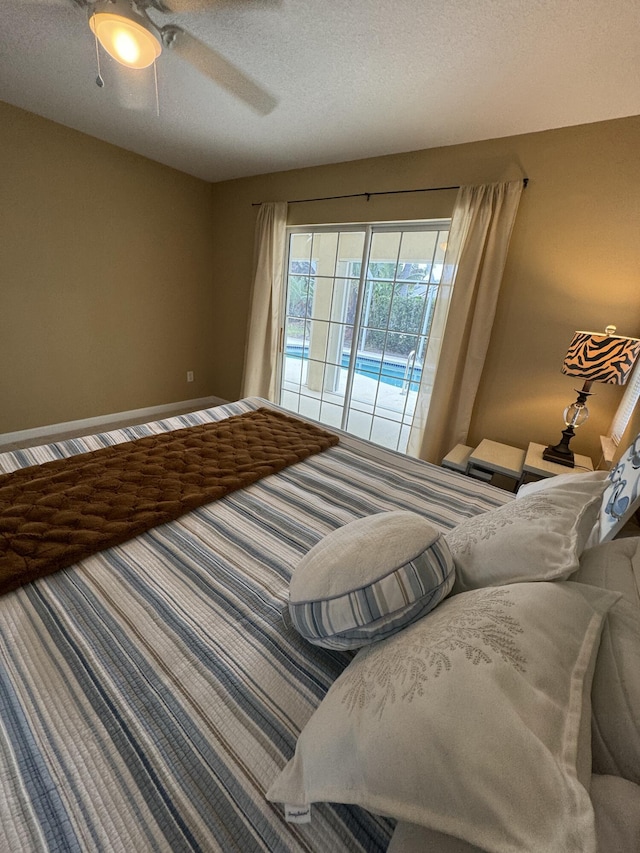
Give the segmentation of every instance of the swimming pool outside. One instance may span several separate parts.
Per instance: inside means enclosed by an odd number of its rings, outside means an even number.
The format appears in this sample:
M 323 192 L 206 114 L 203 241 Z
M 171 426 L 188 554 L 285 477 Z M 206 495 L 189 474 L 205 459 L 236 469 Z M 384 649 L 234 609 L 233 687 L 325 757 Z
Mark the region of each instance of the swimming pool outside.
M 386 378 L 395 381 L 384 382 L 380 366 L 380 355 L 373 353 L 360 353 L 359 357 L 370 358 L 379 365 L 368 370 L 362 369 L 354 374 L 346 426 L 348 432 L 392 449 L 406 452 L 407 445 L 416 404 L 418 384 L 411 382 L 411 387 L 403 391 L 404 362 L 395 362 L 395 369 L 402 371 L 395 376 L 385 373 Z M 307 370 L 310 359 L 302 357 L 302 347 L 298 346 L 296 355 L 287 344 L 283 365 L 281 404 L 290 410 L 311 418 L 327 425 L 342 428 L 348 372 L 344 366 L 340 368 L 335 389 L 311 390 L 307 384 Z
M 401 356 L 394 358 L 389 356 L 383 357 L 378 353 L 359 351 L 356 356 L 355 372 L 359 374 L 395 387 L 401 388 L 406 385 L 407 379 L 411 380 L 411 391 L 418 391 L 422 370 L 421 365 L 416 362 L 408 373 L 409 362 Z M 299 344 L 286 343 L 286 357 L 308 360 L 308 346 Z M 351 355 L 349 351 L 343 351 L 341 359 L 341 367 L 345 368 L 349 367 Z

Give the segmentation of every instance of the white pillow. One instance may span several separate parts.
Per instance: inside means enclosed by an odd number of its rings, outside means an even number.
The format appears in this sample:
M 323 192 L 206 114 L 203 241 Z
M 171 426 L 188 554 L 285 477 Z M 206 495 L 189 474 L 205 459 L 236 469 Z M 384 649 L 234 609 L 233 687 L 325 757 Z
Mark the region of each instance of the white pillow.
M 524 497 L 465 520 L 446 533 L 446 539 L 454 558 L 456 569 L 455 593 L 475 588 L 519 582 L 567 579 L 578 567 L 581 554 L 599 513 L 600 498 L 595 495 L 562 487 Z
M 586 584 L 620 592 L 624 597 L 611 608 L 606 621 L 597 658 L 592 690 L 592 744 L 594 773 L 620 776 L 640 785 L 640 539 L 634 537 L 611 541 L 585 551 L 580 560 L 580 568 L 570 579 Z
M 602 501 L 604 493 L 609 484 L 609 471 L 593 471 L 589 472 L 558 475 L 522 485 L 517 491 L 516 500 L 530 495 L 557 488 L 565 488 L 588 495 L 598 496 L 600 509 L 602 511 Z M 584 547 L 590 547 L 598 544 L 600 540 L 600 513 L 598 513 Z
M 594 774 L 592 778 L 591 795 L 595 813 L 596 833 L 599 853 L 630 853 L 640 851 L 640 787 L 624 779 L 613 776 Z
M 589 471 L 591 472 L 563 474 L 523 484 L 517 491 L 516 500 L 535 493 L 556 488 L 569 488 L 575 491 L 580 491 L 601 497 L 608 484 L 608 471 Z
M 590 793 L 595 815 L 597 850 L 601 853 L 629 853 L 640 850 L 640 787 L 624 779 L 613 776 L 595 775 L 591 779 Z M 483 853 L 480 848 L 455 838 L 441 834 L 420 826 L 400 822 L 397 827 L 391 840 L 387 853 L 425 853 L 429 851 L 436 853 Z
M 640 785 L 640 613 L 625 601 L 618 601 L 609 613 L 604 627 L 594 675 L 592 690 L 592 755 L 593 769 L 595 773 L 619 776 Z
M 583 583 L 620 592 L 627 601 L 640 612 L 640 537 L 625 537 L 586 549 L 581 556 L 579 570 L 569 579 Z
M 592 668 L 604 615 L 619 595 L 573 583 L 532 583 L 484 589 L 450 597 L 426 617 L 385 640 L 362 649 L 331 688 L 298 739 L 295 755 L 267 792 L 267 799 L 299 807 L 319 801 L 357 804 L 371 811 L 458 837 L 493 853 L 560 851 L 564 853 L 595 853 L 594 817 L 588 793 L 577 774 L 582 717 L 588 704 Z
M 356 648 L 388 636 L 433 609 L 451 590 L 455 577 L 454 564 L 445 539 L 424 517 L 410 511 L 392 511 L 371 515 L 349 523 L 328 534 L 306 554 L 295 569 L 290 583 L 288 612 L 292 624 L 309 642 L 326 647 L 343 649 Z

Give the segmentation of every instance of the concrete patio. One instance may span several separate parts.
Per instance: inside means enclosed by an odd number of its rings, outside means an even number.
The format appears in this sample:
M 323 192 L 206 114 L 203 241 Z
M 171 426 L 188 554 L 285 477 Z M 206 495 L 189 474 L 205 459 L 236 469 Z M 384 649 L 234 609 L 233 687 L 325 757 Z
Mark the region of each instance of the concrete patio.
M 348 415 L 344 428 L 349 432 L 394 450 L 405 453 L 418 392 L 410 389 L 405 392 L 401 388 L 355 372 Z M 343 428 L 342 422 L 348 370 L 340 367 L 337 387 L 332 391 L 314 391 L 307 386 L 307 376 L 308 360 L 297 357 L 285 356 L 283 363 L 283 373 L 281 405 L 293 411 L 334 427 Z

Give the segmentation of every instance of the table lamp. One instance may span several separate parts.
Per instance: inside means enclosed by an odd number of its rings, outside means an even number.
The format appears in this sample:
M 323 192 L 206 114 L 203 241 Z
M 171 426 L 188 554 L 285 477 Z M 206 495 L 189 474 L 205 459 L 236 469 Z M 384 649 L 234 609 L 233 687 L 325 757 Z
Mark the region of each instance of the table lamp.
M 607 326 L 604 333 L 575 331 L 561 370 L 566 375 L 578 377 L 584 380 L 583 388 L 578 391 L 578 399 L 564 410 L 565 430 L 562 431 L 562 440 L 556 445 L 547 447 L 542 454 L 545 460 L 574 468 L 574 455 L 569 446 L 577 428 L 587 420 L 589 414 L 586 403 L 593 382 L 621 385 L 625 383 L 640 352 L 640 339 L 617 336 L 615 326 Z

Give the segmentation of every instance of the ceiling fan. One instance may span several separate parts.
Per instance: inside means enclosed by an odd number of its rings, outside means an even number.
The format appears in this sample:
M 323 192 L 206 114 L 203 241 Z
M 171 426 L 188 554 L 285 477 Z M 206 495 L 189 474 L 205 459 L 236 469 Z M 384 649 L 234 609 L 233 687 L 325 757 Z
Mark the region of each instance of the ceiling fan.
M 211 0 L 170 0 L 170 6 L 161 0 L 71 0 L 75 5 L 87 11 L 89 26 L 97 41 L 116 62 L 130 69 L 144 69 L 154 64 L 160 57 L 164 49 L 168 49 L 193 66 L 201 73 L 242 101 L 256 112 L 266 116 L 276 107 L 277 101 L 274 97 L 251 78 L 198 38 L 181 27 L 171 23 L 159 25 L 149 13 L 168 14 L 192 11 L 202 11 L 211 6 Z M 99 72 L 96 83 L 103 85 Z

